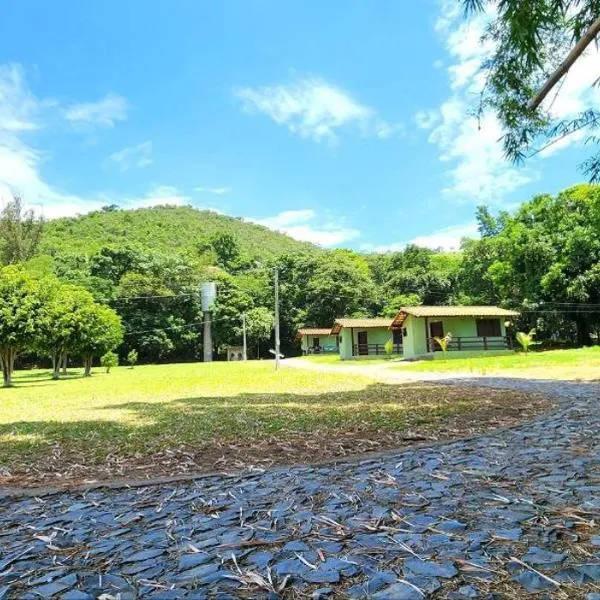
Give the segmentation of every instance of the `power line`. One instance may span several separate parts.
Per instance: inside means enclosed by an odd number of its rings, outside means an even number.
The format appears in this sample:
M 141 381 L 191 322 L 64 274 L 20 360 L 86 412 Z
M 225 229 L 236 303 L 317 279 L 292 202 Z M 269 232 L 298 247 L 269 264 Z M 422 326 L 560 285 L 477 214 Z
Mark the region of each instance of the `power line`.
M 153 299 L 175 299 L 187 297 L 193 297 L 198 294 L 192 293 L 186 293 L 184 294 L 162 295 L 134 296 L 122 296 L 116 297 L 110 300 L 112 302 L 126 302 L 130 300 Z
M 169 326 L 163 327 L 157 327 L 145 330 L 141 330 L 131 331 L 125 332 L 124 336 L 138 334 L 149 333 L 157 331 L 165 331 L 169 330 L 190 328 L 196 326 L 204 325 L 205 321 L 203 319 L 202 321 L 180 325 Z M 238 320 L 233 317 L 221 317 L 217 319 L 212 319 L 213 323 L 227 320 L 232 321 Z

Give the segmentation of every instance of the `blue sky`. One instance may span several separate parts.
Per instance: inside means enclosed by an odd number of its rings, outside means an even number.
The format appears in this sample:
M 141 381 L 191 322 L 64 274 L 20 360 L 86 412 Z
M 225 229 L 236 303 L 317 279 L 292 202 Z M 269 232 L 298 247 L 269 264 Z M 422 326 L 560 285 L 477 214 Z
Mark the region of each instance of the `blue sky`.
M 557 191 L 583 179 L 576 166 L 584 156 L 581 139 L 571 138 L 548 149 L 520 168 L 504 162 L 498 139 L 501 133 L 493 115 L 485 114 L 480 130 L 472 116 L 482 78 L 478 66 L 490 49 L 480 42 L 484 19 L 463 20 L 458 0 L 290 2 L 260 0 L 205 2 L 186 0 L 75 2 L 68 0 L 22 0 L 4 5 L 0 29 L 0 197 L 16 192 L 49 218 L 86 212 L 112 202 L 126 208 L 163 204 L 188 204 L 250 219 L 328 247 L 341 246 L 364 250 L 396 249 L 414 241 L 429 246 L 454 247 L 462 235 L 474 235 L 473 214 L 478 203 L 507 209 L 537 193 Z M 590 70 L 585 64 L 568 78 L 551 110 L 558 116 L 569 116 L 600 97 L 589 88 Z

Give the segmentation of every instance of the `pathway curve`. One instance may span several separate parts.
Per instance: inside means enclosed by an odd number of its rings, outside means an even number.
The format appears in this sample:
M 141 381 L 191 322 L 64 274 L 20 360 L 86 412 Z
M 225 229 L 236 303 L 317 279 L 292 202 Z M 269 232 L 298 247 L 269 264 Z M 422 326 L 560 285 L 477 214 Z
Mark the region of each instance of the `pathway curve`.
M 518 388 L 545 393 L 559 400 L 558 410 L 529 423 L 473 439 L 403 450 L 377 459 L 342 462 L 331 466 L 280 468 L 233 478 L 207 477 L 194 482 L 130 489 L 62 493 L 42 498 L 0 499 L 0 598 L 38 598 L 61 597 L 67 600 L 153 598 L 366 598 L 399 600 L 433 598 L 513 598 L 540 591 L 557 598 L 597 598 L 600 591 L 600 471 L 599 384 L 479 378 L 476 384 Z

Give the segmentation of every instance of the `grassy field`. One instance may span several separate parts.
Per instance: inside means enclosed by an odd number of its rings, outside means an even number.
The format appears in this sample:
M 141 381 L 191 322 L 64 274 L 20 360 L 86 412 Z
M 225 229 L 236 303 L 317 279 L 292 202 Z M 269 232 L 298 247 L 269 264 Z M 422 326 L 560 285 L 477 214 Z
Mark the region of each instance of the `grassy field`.
M 501 373 L 507 375 L 514 374 L 520 376 L 526 375 L 533 378 L 546 377 L 550 379 L 600 379 L 600 347 L 585 348 L 524 353 L 513 353 L 500 356 L 484 356 L 469 358 L 451 358 L 400 364 L 397 368 L 426 372 L 471 372 L 481 374 L 488 374 Z
M 341 360 L 339 354 L 333 353 L 329 354 L 325 354 L 302 356 L 297 359 L 318 364 L 351 366 L 362 365 L 375 365 L 388 364 L 399 361 L 401 357 L 397 355 L 393 355 L 392 357 L 382 356 L 367 356 L 355 359 Z
M 506 393 L 482 392 L 472 388 L 447 388 L 431 384 L 395 386 L 374 383 L 371 379 L 334 373 L 321 374 L 297 369 L 274 370 L 272 361 L 243 363 L 181 364 L 113 369 L 109 375 L 97 369 L 92 378 L 84 378 L 78 373 L 58 382 L 50 380 L 48 371 L 17 372 L 13 389 L 0 390 L 0 486 L 103 478 L 144 476 L 309 460 L 395 446 L 416 435 L 428 437 L 441 428 L 455 431 L 471 430 L 479 413 L 481 426 L 521 417 L 519 410 L 535 410 L 535 402 Z M 459 421 L 462 415 L 468 415 L 463 427 Z

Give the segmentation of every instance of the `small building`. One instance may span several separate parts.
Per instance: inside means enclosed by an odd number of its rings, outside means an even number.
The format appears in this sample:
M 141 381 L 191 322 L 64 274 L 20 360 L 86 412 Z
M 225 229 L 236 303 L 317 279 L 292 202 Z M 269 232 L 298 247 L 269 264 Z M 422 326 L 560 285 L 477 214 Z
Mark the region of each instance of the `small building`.
M 303 328 L 298 330 L 295 339 L 296 343 L 300 342 L 303 355 L 326 353 L 337 353 L 339 349 L 338 336 L 333 334 L 330 328 Z
M 504 309 L 494 306 L 415 306 L 401 308 L 391 324 L 392 330 L 399 331 L 402 338 L 403 358 L 438 357 L 441 353 L 441 348 L 434 338 L 442 338 L 450 332 L 451 341 L 447 349 L 454 356 L 465 356 L 491 352 L 502 354 L 512 350 L 512 338 L 507 336 L 505 322 L 519 316 L 518 312 Z
M 243 346 L 227 346 L 227 361 L 243 361 L 244 359 Z
M 402 338 L 400 328 L 392 332 L 391 327 L 393 319 L 387 318 L 366 318 L 362 319 L 343 318 L 336 319 L 330 333 L 339 336 L 339 351 L 341 359 L 357 358 L 386 355 L 385 346 L 388 341 L 393 341 L 393 354 L 402 354 Z

